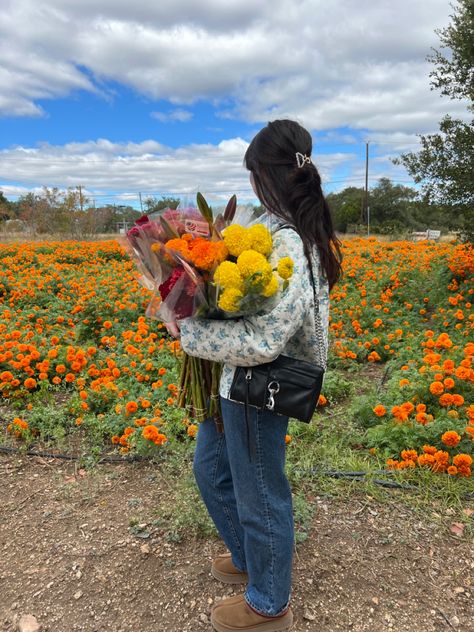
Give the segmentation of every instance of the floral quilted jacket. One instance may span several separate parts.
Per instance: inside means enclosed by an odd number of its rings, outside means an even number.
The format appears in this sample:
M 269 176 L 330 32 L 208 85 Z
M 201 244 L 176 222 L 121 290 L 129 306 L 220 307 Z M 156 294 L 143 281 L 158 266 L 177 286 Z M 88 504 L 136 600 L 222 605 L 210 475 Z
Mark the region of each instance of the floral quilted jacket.
M 290 228 L 278 229 L 279 224 L 275 217 L 267 214 L 262 218 L 273 233 L 274 246 L 269 260 L 274 268 L 281 257 L 290 256 L 294 262 L 294 272 L 288 287 L 283 291 L 277 304 L 271 311 L 229 320 L 215 320 L 193 317 L 179 321 L 182 349 L 190 355 L 224 363 L 220 385 L 220 396 L 228 398 L 236 366 L 251 366 L 271 361 L 281 354 L 326 366 L 328 346 L 329 304 L 329 285 L 322 272 L 317 247 L 313 252 L 313 272 L 318 297 L 324 344 L 324 349 L 319 349 L 316 335 L 314 297 L 307 260 L 304 253 L 302 241 L 296 231 Z

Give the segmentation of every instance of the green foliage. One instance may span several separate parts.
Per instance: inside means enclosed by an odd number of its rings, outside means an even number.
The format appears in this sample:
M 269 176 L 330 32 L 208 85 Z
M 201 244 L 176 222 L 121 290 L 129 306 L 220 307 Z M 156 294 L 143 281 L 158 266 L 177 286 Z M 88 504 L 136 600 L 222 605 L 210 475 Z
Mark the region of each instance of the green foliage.
M 328 371 L 325 373 L 322 392 L 331 404 L 339 403 L 351 395 L 354 391 L 354 383 L 345 377 L 342 371 L 335 371 Z
M 180 203 L 180 199 L 178 198 L 164 196 L 160 198 L 154 196 L 150 196 L 144 199 L 144 205 L 147 213 L 149 214 L 170 208 L 172 209 L 176 209 Z
M 474 180 L 474 121 L 466 122 L 446 115 L 440 123 L 440 133 L 420 137 L 422 148 L 418 153 L 412 151 L 393 160 L 397 164 L 403 164 L 416 181 L 422 184 L 422 188 L 426 199 L 431 202 L 441 201 L 452 205 L 454 213 L 450 214 L 451 228 L 459 230 L 466 241 L 474 241 L 474 190 L 472 184 Z M 474 40 L 474 5 L 472 0 L 458 0 L 450 26 L 437 31 L 443 48 L 449 52 L 435 50 L 427 59 L 436 66 L 430 74 L 432 87 L 441 90 L 441 94 L 454 99 L 466 99 L 470 102 L 469 109 L 473 112 L 474 102 L 474 48 L 472 44 Z
M 442 230 L 459 228 L 462 224 L 456 209 L 451 209 L 444 204 L 431 203 L 420 198 L 417 190 L 409 187 L 394 184 L 387 178 L 381 178 L 376 185 L 369 190 L 370 225 L 373 232 L 407 237 L 411 231 L 422 231 L 428 228 Z M 330 193 L 327 197 L 331 210 L 336 231 L 363 234 L 367 231 L 367 218 L 362 216 L 361 206 L 364 195 L 364 188 L 348 187 L 338 193 Z M 357 223 L 362 221 L 366 224 Z

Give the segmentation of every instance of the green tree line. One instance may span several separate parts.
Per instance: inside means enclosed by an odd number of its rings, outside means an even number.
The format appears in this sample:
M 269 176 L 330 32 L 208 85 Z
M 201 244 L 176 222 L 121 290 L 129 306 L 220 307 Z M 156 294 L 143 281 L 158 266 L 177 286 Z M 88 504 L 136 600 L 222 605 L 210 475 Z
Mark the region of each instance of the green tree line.
M 143 210 L 138 210 L 129 205 L 111 204 L 96 206 L 76 188 L 63 191 L 56 188 L 45 188 L 39 193 L 28 193 L 19 197 L 16 201 L 10 201 L 0 190 L 0 227 L 5 230 L 26 232 L 31 235 L 52 234 L 79 236 L 109 233 L 114 234 L 128 227 L 145 212 L 149 213 L 170 207 L 175 209 L 179 203 L 179 199 L 171 197 L 148 197 L 143 200 Z
M 374 187 L 370 188 L 368 197 L 369 213 L 368 219 L 364 209 L 364 189 L 357 187 L 348 187 L 337 193 L 330 193 L 327 197 L 333 216 L 335 230 L 341 233 L 352 232 L 366 232 L 368 220 L 370 225 L 370 232 L 382 234 L 406 234 L 414 231 L 439 230 L 443 232 L 458 232 L 462 236 L 465 224 L 465 219 L 470 211 L 470 206 L 444 204 L 431 202 L 419 194 L 417 190 L 413 188 L 393 183 L 389 178 L 381 178 Z

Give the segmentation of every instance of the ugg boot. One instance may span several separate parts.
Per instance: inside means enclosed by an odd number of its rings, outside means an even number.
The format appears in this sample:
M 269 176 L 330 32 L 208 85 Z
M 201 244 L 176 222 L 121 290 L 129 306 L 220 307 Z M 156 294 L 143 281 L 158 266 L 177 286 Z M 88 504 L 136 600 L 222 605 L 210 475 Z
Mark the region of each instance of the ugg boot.
M 248 580 L 248 574 L 239 570 L 232 564 L 231 554 L 228 552 L 218 556 L 213 562 L 211 568 L 211 574 L 220 581 L 227 584 L 235 584 L 246 583 Z
M 293 615 L 290 608 L 282 615 L 275 617 L 269 617 L 261 615 L 254 611 L 246 602 L 242 594 L 239 600 L 238 596 L 223 600 L 214 607 L 211 612 L 211 623 L 214 629 L 218 632 L 244 632 L 248 631 L 259 632 L 276 632 L 286 630 L 290 628 L 293 622 Z

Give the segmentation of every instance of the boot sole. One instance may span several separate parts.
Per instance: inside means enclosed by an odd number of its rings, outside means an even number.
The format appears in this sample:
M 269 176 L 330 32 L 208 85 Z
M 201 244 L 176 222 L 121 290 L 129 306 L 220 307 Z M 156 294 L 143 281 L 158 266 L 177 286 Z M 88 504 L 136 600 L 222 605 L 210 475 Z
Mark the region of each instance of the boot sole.
M 247 573 L 233 573 L 231 574 L 222 572 L 215 568 L 211 566 L 211 573 L 214 578 L 226 584 L 240 584 L 248 582 L 248 577 Z
M 293 614 L 289 612 L 282 617 L 275 620 L 269 620 L 268 623 L 262 623 L 249 627 L 245 627 L 245 632 L 249 631 L 270 632 L 278 632 L 289 629 L 293 624 Z M 231 627 L 221 623 L 214 621 L 211 612 L 211 624 L 217 632 L 236 632 L 243 629 L 241 628 Z

